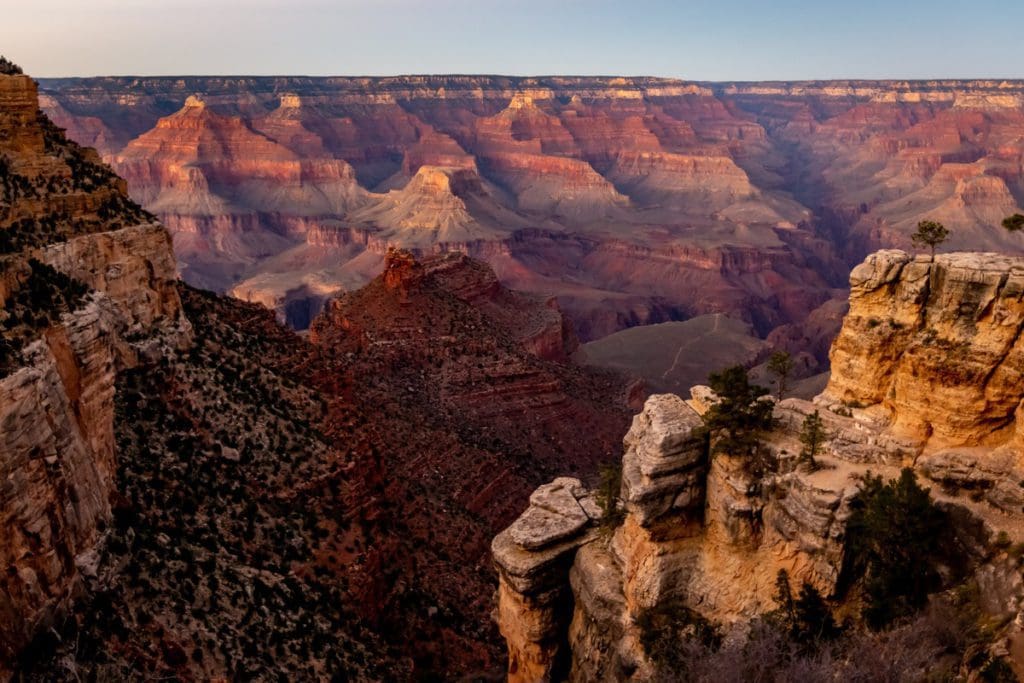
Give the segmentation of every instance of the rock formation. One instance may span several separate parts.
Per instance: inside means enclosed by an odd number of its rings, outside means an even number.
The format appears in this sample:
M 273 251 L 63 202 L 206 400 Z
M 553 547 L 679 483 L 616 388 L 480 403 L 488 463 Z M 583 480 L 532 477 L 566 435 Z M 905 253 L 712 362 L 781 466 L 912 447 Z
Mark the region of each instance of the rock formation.
M 585 514 L 593 494 L 574 480 L 560 479 L 538 490 L 521 517 L 493 540 L 492 551 L 499 578 L 497 620 L 509 651 L 510 681 L 561 680 L 650 680 L 658 671 L 641 643 L 646 614 L 679 603 L 714 623 L 741 626 L 774 608 L 775 580 L 781 569 L 798 585 L 807 582 L 825 596 L 836 595 L 845 558 L 845 527 L 865 472 L 891 477 L 904 465 L 941 485 L 940 501 L 971 511 L 993 537 L 997 531 L 1017 541 L 1021 518 L 1021 448 L 1016 421 L 1024 390 L 1020 378 L 1018 341 L 1023 260 L 989 253 L 957 253 L 916 259 L 896 250 L 873 254 L 851 274 L 850 310 L 831 352 L 833 374 L 825 391 L 812 402 L 790 398 L 774 404 L 775 427 L 761 438 L 766 466 L 752 469 L 748 460 L 720 453 L 711 458 L 701 416 L 719 399 L 706 387 L 695 386 L 688 401 L 668 393 L 649 397 L 624 438 L 620 496 L 623 522 L 613 527 L 602 514 Z M 817 410 L 826 439 L 815 471 L 798 466 L 799 438 L 806 417 Z M 985 564 L 976 576 L 982 586 L 1002 570 Z M 1007 600 L 1017 600 L 1021 589 L 1006 586 Z
M 376 78 L 105 78 L 46 81 L 45 109 L 84 142 L 100 144 L 127 178 L 135 198 L 160 215 L 174 234 L 187 281 L 286 306 L 320 305 L 328 292 L 359 287 L 373 277 L 388 247 L 462 251 L 488 261 L 506 284 L 537 293 L 558 293 L 586 342 L 639 323 L 714 313 L 729 313 L 754 324 L 762 337 L 779 325 L 800 324 L 843 283 L 847 269 L 877 247 L 909 247 L 909 233 L 921 218 L 942 220 L 953 230 L 949 248 L 1021 253 L 1021 244 L 997 225 L 1021 197 L 1021 81 L 828 82 L 703 84 L 651 78 L 524 78 L 452 76 Z M 668 261 L 685 282 L 648 275 L 642 253 Z M 337 250 L 320 242 L 326 232 L 350 246 Z M 187 139 L 205 140 L 202 153 L 187 152 Z
M 0 478 L 0 564 L 0 679 L 47 681 L 72 677 L 216 679 L 290 676 L 367 679 L 489 675 L 502 667 L 500 644 L 490 623 L 487 540 L 557 467 L 586 473 L 611 452 L 626 421 L 627 384 L 618 376 L 579 369 L 566 362 L 578 343 L 553 298 L 509 291 L 489 267 L 457 252 L 424 259 L 395 249 L 364 266 L 378 274 L 367 286 L 331 303 L 306 339 L 283 327 L 262 307 L 191 289 L 177 281 L 168 231 L 125 196 L 125 185 L 92 152 L 67 141 L 36 108 L 34 82 L 16 74 L 0 77 L 0 298 Z M 240 167 L 208 159 L 209 148 L 229 149 L 257 134 L 231 116 L 213 116 L 205 99 L 195 98 L 161 127 L 174 130 L 173 161 L 151 165 L 162 184 L 172 167 L 213 188 Z M 265 126 L 290 144 L 263 144 L 266 174 L 296 172 L 292 149 L 310 149 L 305 130 L 322 125 L 305 111 L 305 98 L 287 97 Z M 492 191 L 466 168 L 419 166 L 422 184 L 447 191 L 452 211 Z M 344 233 L 320 224 L 316 239 L 326 242 Z M 170 181 L 159 192 L 183 192 Z M 129 162 L 149 163 L 139 151 Z
M 928 476 L 950 485 L 979 488 L 990 502 L 1010 511 L 1020 511 L 1024 499 L 1017 484 L 1024 474 L 1019 454 L 1022 446 L 1018 421 L 1021 402 L 1022 344 L 1020 337 L 1024 259 L 988 253 L 938 255 L 934 262 L 899 251 L 883 251 L 872 255 L 851 273 L 850 310 L 832 350 L 833 375 L 821 399 L 844 403 L 876 418 L 885 428 L 885 433 L 923 452 L 916 462 Z
M 626 519 L 611 535 L 599 533 L 591 517 L 573 526 L 549 520 L 531 497 L 531 508 L 493 541 L 492 550 L 499 575 L 499 626 L 509 646 L 510 680 L 549 680 L 547 667 L 563 665 L 571 680 L 643 680 L 653 674 L 639 641 L 639 621 L 645 612 L 678 600 L 717 622 L 741 622 L 771 608 L 774 582 L 779 568 L 829 594 L 836 586 L 842 561 L 842 525 L 857 486 L 847 479 L 851 472 L 807 475 L 789 468 L 765 481 L 752 478 L 739 459 L 718 456 L 709 467 L 699 413 L 676 395 L 651 395 L 624 439 L 621 496 Z M 781 421 L 801 422 L 808 403 L 791 399 L 778 408 Z M 783 460 L 794 438 L 781 432 L 770 442 Z M 561 618 L 548 600 L 560 590 Z M 525 523 L 531 528 L 531 536 L 512 532 Z M 579 489 L 581 498 L 593 494 Z M 569 618 L 566 606 L 575 606 Z
M 139 363 L 139 358 L 189 343 L 190 326 L 183 316 L 175 284 L 176 270 L 168 233 L 127 199 L 123 182 L 97 163 L 96 154 L 67 141 L 37 110 L 36 86 L 28 76 L 0 75 L 0 159 L 3 163 L 0 226 L 4 248 L 0 263 L 0 296 L 4 301 L 0 392 L 0 478 L 6 483 L 0 495 L 0 562 L 6 569 L 0 582 L 0 679 L 6 676 L 17 652 L 38 632 L 52 627 L 59 615 L 66 613 L 84 576 L 95 576 L 115 493 L 114 394 L 117 372 Z M 84 297 L 52 294 L 77 287 Z
M 128 179 L 131 192 L 172 230 L 186 281 L 270 304 L 288 321 L 305 327 L 311 315 L 289 315 L 288 310 L 316 311 L 329 294 L 356 288 L 372 278 L 389 247 L 412 248 L 420 255 L 457 250 L 490 263 L 504 283 L 523 291 L 557 296 L 585 340 L 637 324 L 721 312 L 740 316 L 764 334 L 780 324 L 801 322 L 807 312 L 828 300 L 846 268 L 814 229 L 812 212 L 791 198 L 777 174 L 756 167 L 786 165 L 756 121 L 721 102 L 709 88 L 654 79 L 520 79 L 453 77 L 434 79 L 193 79 L 146 82 L 165 97 L 113 97 L 124 85 L 117 80 L 49 84 L 49 111 L 93 141 L 98 127 L 131 128 L 134 139 L 111 153 L 112 162 Z M 66 114 L 72 103 L 81 116 L 72 122 Z

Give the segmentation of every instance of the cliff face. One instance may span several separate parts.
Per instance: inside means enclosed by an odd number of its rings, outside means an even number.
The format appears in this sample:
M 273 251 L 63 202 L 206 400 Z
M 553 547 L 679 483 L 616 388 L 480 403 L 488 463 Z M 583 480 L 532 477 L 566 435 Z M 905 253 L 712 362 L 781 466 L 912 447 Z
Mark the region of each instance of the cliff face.
M 4 254 L 0 259 L 0 294 L 4 301 L 0 395 L 0 478 L 7 483 L 0 493 L 0 564 L 8 568 L 0 582 L 0 678 L 19 651 L 38 631 L 51 627 L 57 615 L 66 610 L 83 575 L 94 575 L 98 569 L 98 551 L 110 519 L 116 467 L 113 394 L 117 373 L 162 347 L 187 344 L 190 333 L 175 287 L 176 271 L 168 234 L 128 200 L 123 183 L 98 163 L 94 154 L 68 142 L 37 111 L 35 83 L 25 76 L 0 76 L 0 157 L 4 164 L 0 227 Z M 85 296 L 64 296 L 61 290 L 77 289 Z
M 1024 500 L 1018 484 L 1024 471 L 1019 421 L 1024 367 L 1024 343 L 1021 339 L 1024 260 L 992 253 L 939 255 L 934 262 L 899 251 L 883 251 L 872 255 L 851 274 L 850 310 L 831 352 L 833 371 L 822 400 L 843 402 L 878 420 L 887 436 L 907 444 L 918 456 L 916 463 L 932 478 L 951 487 L 974 487 L 991 503 L 1005 510 L 1018 511 Z
M 1024 259 L 992 254 L 940 254 L 933 263 L 925 257 L 914 258 L 901 251 L 883 251 L 872 255 L 851 273 L 850 310 L 831 352 L 833 372 L 824 397 L 879 413 L 891 422 L 890 431 L 932 450 L 939 447 L 975 445 L 994 447 L 1015 437 L 1017 412 L 1022 396 L 1020 382 L 1024 366 L 1024 343 L 1020 339 L 1024 285 Z
M 526 513 L 493 540 L 492 552 L 499 575 L 497 620 L 509 650 L 509 680 L 648 680 L 660 674 L 641 643 L 646 616 L 671 605 L 683 605 L 715 623 L 740 626 L 775 608 L 773 597 L 779 570 L 835 598 L 844 566 L 846 525 L 866 471 L 891 478 L 903 465 L 941 485 L 940 500 L 971 511 L 988 531 L 1018 537 L 1021 519 L 1022 450 L 1016 420 L 1024 391 L 1020 378 L 1019 331 L 1024 261 L 987 253 L 960 253 L 915 259 L 900 251 L 882 251 L 872 255 L 851 274 L 850 310 L 831 352 L 832 375 L 826 391 L 811 402 L 790 398 L 774 404 L 775 426 L 762 437 L 764 468 L 754 471 L 745 460 L 720 453 L 709 460 L 701 416 L 718 398 L 706 387 L 693 387 L 689 401 L 670 394 L 650 396 L 625 437 L 620 498 L 624 520 L 613 529 L 603 528 L 588 506 L 593 494 L 573 480 L 560 479 L 536 492 Z M 826 436 L 816 471 L 796 465 L 805 417 L 817 410 Z M 1020 590 L 1006 586 L 1001 600 L 1012 604 Z M 987 565 L 977 575 L 982 586 L 997 569 Z
M 764 479 L 749 475 L 740 459 L 721 456 L 708 464 L 697 398 L 689 403 L 671 394 L 650 396 L 624 439 L 621 498 L 626 517 L 612 533 L 597 529 L 600 509 L 569 524 L 566 514 L 535 494 L 530 507 L 515 523 L 495 538 L 491 548 L 499 575 L 497 619 L 509 649 L 509 679 L 515 681 L 558 680 L 558 672 L 572 680 L 647 680 L 655 674 L 640 643 L 640 623 L 645 614 L 667 604 L 685 604 L 716 623 L 741 623 L 774 607 L 771 598 L 779 569 L 786 569 L 798 582 L 807 581 L 827 595 L 836 588 L 843 557 L 842 530 L 856 486 L 847 477 L 865 468 L 844 466 L 842 475 L 798 472 L 791 465 Z M 800 423 L 811 405 L 791 398 L 776 409 L 783 424 Z M 795 439 L 784 427 L 770 437 L 769 446 L 782 460 Z M 585 510 L 592 493 L 578 486 L 575 494 Z M 831 427 L 849 427 L 840 416 L 825 417 Z
M 505 283 L 525 291 L 558 295 L 585 341 L 646 321 L 722 312 L 753 322 L 762 335 L 781 325 L 800 324 L 843 283 L 848 268 L 876 248 L 907 247 L 914 224 L 925 217 L 943 221 L 953 230 L 950 247 L 1020 253 L 1021 245 L 998 226 L 1021 197 L 1021 81 L 697 83 L 645 78 L 519 78 L 455 76 L 375 78 L 101 78 L 46 81 L 45 109 L 84 142 L 96 143 L 128 180 L 132 194 L 171 228 L 188 282 L 276 304 L 283 318 L 289 307 L 317 309 L 327 295 L 368 283 L 388 247 L 465 252 L 488 261 Z M 341 249 L 320 238 L 339 229 L 370 235 Z M 632 251 L 664 255 L 672 268 L 652 273 Z M 291 322 L 306 325 L 310 315 L 291 317 Z

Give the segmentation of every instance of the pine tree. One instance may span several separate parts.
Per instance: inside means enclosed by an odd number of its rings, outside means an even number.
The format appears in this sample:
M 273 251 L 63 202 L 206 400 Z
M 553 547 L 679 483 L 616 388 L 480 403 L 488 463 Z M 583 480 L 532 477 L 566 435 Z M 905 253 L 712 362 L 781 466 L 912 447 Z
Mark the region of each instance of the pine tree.
M 596 495 L 597 502 L 602 511 L 601 526 L 604 531 L 611 531 L 620 525 L 624 516 L 623 511 L 619 508 L 622 476 L 621 460 L 619 462 L 602 465 L 599 469 L 599 477 L 600 481 Z
M 794 638 L 799 642 L 807 644 L 823 640 L 831 640 L 838 636 L 839 631 L 831 611 L 821 594 L 809 583 L 805 581 L 802 586 L 800 593 L 794 605 Z
M 803 423 L 800 440 L 803 447 L 800 453 L 800 462 L 806 464 L 812 471 L 818 468 L 816 458 L 824 441 L 827 437 L 819 411 L 815 410 L 812 414 L 807 415 Z
M 946 241 L 950 231 L 942 225 L 944 224 L 935 221 L 923 220 L 918 223 L 916 232 L 910 237 L 915 246 L 927 246 L 930 250 L 932 262 L 934 261 L 935 251 L 936 247 Z
M 881 628 L 896 619 L 911 614 L 925 604 L 929 592 L 939 587 L 940 579 L 936 566 L 943 557 L 943 536 L 947 530 L 949 521 L 945 512 L 933 503 L 928 490 L 920 487 L 912 470 L 904 467 L 899 478 L 888 482 L 869 474 L 865 477 L 859 501 L 847 524 L 848 571 L 854 577 L 863 576 L 867 604 L 864 611 L 865 621 L 873 628 Z
M 777 400 L 781 401 L 784 397 L 788 384 L 788 378 L 794 367 L 794 362 L 790 354 L 784 350 L 780 350 L 773 353 L 768 362 L 767 367 L 768 372 L 775 376 L 777 389 L 776 394 Z
M 780 569 L 777 574 L 775 583 L 776 589 L 774 599 L 783 618 L 787 623 L 792 621 L 795 617 L 795 607 L 790 584 L 788 573 L 786 569 Z
M 772 401 L 762 399 L 769 392 L 766 388 L 750 383 L 746 369 L 738 365 L 708 376 L 710 386 L 720 399 L 704 414 L 705 426 L 711 437 L 712 452 L 738 456 L 752 456 L 756 454 L 762 433 L 770 429 L 774 423 Z

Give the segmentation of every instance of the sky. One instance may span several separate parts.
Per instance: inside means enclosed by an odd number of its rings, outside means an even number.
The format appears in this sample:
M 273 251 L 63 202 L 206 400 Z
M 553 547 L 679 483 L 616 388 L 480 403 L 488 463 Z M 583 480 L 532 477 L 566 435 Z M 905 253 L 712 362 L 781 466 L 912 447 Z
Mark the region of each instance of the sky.
M 1024 23 L 1024 0 L 675 0 L 0 0 L 0 52 L 37 77 L 112 75 L 379 75 L 443 73 L 527 75 L 647 75 L 699 80 L 781 80 L 855 78 L 1024 78 L 1024 55 L 1019 34 Z

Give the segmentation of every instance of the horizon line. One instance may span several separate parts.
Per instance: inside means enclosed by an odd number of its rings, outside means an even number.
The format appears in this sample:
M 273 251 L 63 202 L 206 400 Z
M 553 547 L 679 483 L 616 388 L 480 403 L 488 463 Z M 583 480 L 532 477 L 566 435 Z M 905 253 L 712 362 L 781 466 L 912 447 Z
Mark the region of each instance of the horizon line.
M 298 78 L 321 79 L 472 78 L 501 78 L 522 80 L 563 78 L 568 79 L 604 79 L 655 80 L 692 84 L 803 83 L 837 82 L 846 81 L 888 83 L 893 82 L 925 83 L 939 81 L 991 81 L 1024 82 L 1024 76 L 943 76 L 921 77 L 861 77 L 857 76 L 781 78 L 702 79 L 644 74 L 635 75 L 615 74 L 575 74 L 567 73 L 521 74 L 469 72 L 424 73 L 356 74 L 250 73 L 199 73 L 113 74 L 38 76 L 25 71 L 24 75 L 40 80 L 140 79 L 227 78 Z

